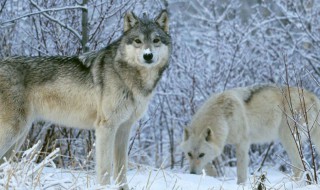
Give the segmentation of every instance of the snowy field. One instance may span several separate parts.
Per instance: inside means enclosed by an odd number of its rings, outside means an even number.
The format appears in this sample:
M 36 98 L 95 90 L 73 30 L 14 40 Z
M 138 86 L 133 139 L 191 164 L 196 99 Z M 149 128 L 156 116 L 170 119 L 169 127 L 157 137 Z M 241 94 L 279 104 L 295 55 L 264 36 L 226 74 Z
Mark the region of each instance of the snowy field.
M 96 185 L 94 171 L 58 169 L 52 161 L 58 156 L 59 151 L 58 149 L 46 157 L 41 163 L 35 164 L 34 160 L 36 160 L 38 152 L 37 149 L 39 143 L 23 153 L 22 158 L 20 162 L 6 162 L 0 166 L 0 185 L 1 189 L 20 189 L 18 190 L 31 189 L 40 190 L 44 189 L 48 190 L 65 189 L 90 189 L 94 190 L 103 189 L 117 189 L 118 186 L 113 183 L 107 186 Z M 130 188 L 136 190 L 211 190 L 215 189 L 228 190 L 234 190 L 239 189 L 243 190 L 250 189 L 257 189 L 261 181 L 261 173 L 252 174 L 247 183 L 243 185 L 237 185 L 235 168 L 227 169 L 224 172 L 227 177 L 214 178 L 206 175 L 195 175 L 183 173 L 176 171 L 158 169 L 147 166 L 131 164 L 131 168 L 127 173 Z M 310 189 L 311 190 L 320 189 L 320 185 L 307 185 L 304 181 L 295 182 L 291 180 L 289 175 L 271 168 L 264 168 L 263 174 L 265 174 L 264 184 L 265 189 L 286 190 Z
M 137 169 L 128 171 L 128 175 L 129 185 L 131 189 L 138 190 L 209 190 L 217 189 L 230 190 L 243 189 L 241 190 L 257 189 L 260 178 L 259 176 L 251 176 L 248 182 L 244 185 L 236 185 L 236 178 L 234 177 L 222 178 L 224 177 L 214 178 L 209 176 L 178 173 L 174 173 L 170 171 L 147 168 Z M 110 185 L 103 187 L 96 184 L 93 171 L 88 172 L 57 169 L 45 167 L 32 175 L 27 176 L 26 173 L 16 173 L 20 176 L 11 176 L 11 181 L 7 184 L 7 178 L 1 179 L 1 185 L 6 189 L 77 189 L 90 189 L 94 190 L 101 189 L 117 189 L 117 185 Z M 265 185 L 266 189 L 285 190 L 296 189 L 309 189 L 311 190 L 320 189 L 320 185 L 307 185 L 302 182 L 295 182 L 291 181 L 289 176 L 273 169 L 268 169 L 266 173 L 266 178 Z

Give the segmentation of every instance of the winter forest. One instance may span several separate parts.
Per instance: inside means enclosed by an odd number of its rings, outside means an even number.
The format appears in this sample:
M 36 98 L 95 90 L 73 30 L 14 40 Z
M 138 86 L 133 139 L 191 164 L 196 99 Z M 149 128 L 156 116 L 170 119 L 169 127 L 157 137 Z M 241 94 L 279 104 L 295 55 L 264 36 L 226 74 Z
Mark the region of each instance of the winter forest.
M 188 162 L 179 146 L 182 139 L 183 130 L 190 122 L 192 117 L 205 100 L 213 93 L 222 92 L 227 89 L 263 83 L 303 87 L 320 97 L 320 2 L 316 0 L 170 0 L 68 0 L 0 0 L 0 59 L 11 56 L 81 55 L 82 53 L 101 49 L 117 39 L 123 33 L 123 15 L 130 10 L 141 17 L 144 12 L 152 19 L 163 9 L 169 10 L 170 33 L 173 45 L 169 68 L 165 72 L 143 118 L 132 128 L 129 146 L 129 167 L 136 168 L 148 166 L 181 173 L 188 173 Z M 93 131 L 65 128 L 52 123 L 38 122 L 33 125 L 21 152 L 38 143 L 38 155 L 32 160 L 36 163 L 41 163 L 59 148 L 59 152 L 50 160 L 58 168 L 92 171 L 95 165 L 94 150 L 95 135 Z M 263 160 L 264 166 L 270 166 L 282 172 L 290 173 L 291 167 L 289 160 L 280 143 L 276 141 L 272 144 L 251 145 L 249 172 L 257 171 Z M 316 168 L 320 162 L 313 147 L 306 143 L 303 149 L 303 158 L 306 162 L 305 171 L 310 174 L 312 183 L 317 183 Z M 222 177 L 226 172 L 226 168 L 234 167 L 236 163 L 234 146 L 229 145 L 224 148 L 224 153 L 213 162 Z M 83 188 L 74 186 L 76 190 Z M 2 186 L 6 183 L 0 180 Z M 17 154 L 17 161 L 21 155 Z

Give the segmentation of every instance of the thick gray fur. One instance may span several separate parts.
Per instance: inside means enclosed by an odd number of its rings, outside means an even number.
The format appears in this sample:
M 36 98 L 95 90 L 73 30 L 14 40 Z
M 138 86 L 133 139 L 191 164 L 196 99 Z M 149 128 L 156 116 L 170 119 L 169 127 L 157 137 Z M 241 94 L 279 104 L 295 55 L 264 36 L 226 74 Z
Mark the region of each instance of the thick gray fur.
M 99 184 L 108 184 L 112 173 L 117 182 L 122 185 L 120 189 L 128 189 L 126 177 L 127 163 L 127 147 L 131 127 L 144 113 L 160 78 L 163 72 L 168 65 L 171 49 L 171 40 L 169 34 L 169 28 L 167 11 L 162 11 L 154 21 L 145 17 L 140 19 L 130 12 L 124 16 L 124 34 L 112 44 L 96 52 L 91 52 L 80 56 L 64 57 L 60 56 L 46 57 L 13 57 L 0 60 L 0 157 L 10 155 L 13 148 L 18 149 L 24 140 L 32 123 L 38 120 L 48 121 L 69 127 L 73 127 L 85 129 L 96 129 L 96 167 Z

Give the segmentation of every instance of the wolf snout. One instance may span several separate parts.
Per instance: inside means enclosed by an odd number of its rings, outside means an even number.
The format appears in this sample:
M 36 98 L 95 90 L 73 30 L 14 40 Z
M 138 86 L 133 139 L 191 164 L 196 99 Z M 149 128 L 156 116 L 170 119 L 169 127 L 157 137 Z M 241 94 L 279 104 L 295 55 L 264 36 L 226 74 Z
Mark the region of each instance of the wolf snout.
M 151 53 L 147 53 L 143 55 L 144 60 L 148 63 L 151 63 L 152 62 L 153 54 Z

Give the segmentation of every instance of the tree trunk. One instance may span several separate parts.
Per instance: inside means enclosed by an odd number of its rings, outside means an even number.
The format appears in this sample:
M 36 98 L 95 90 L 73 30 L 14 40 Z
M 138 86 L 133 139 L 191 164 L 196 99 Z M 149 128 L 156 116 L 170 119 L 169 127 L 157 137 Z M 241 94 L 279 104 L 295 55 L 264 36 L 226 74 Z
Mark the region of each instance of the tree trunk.
M 86 8 L 82 9 L 82 18 L 81 22 L 82 26 L 82 38 L 81 42 L 82 46 L 82 52 L 84 53 L 89 51 L 88 40 L 89 39 L 88 32 L 88 10 L 89 9 Z M 82 5 L 83 6 L 87 7 L 88 1 L 89 0 L 83 0 Z

